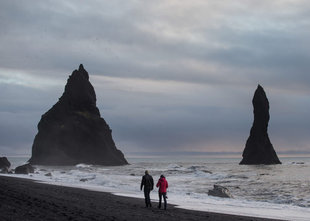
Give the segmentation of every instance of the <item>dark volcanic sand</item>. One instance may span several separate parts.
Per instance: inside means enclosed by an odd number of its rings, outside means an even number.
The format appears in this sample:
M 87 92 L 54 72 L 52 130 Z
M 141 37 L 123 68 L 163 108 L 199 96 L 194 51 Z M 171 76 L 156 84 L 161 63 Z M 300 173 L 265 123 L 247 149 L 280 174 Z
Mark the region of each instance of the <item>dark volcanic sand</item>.
M 167 210 L 161 210 L 157 208 L 157 203 L 153 202 L 153 208 L 145 208 L 143 199 L 116 196 L 109 193 L 91 191 L 87 190 L 46 184 L 37 183 L 31 180 L 2 176 L 0 176 L 0 220 L 21 220 L 25 221 L 30 220 L 58 220 L 147 220 L 166 221 L 179 220 L 193 220 L 244 221 L 269 220 L 267 219 L 255 218 L 229 215 L 195 211 L 175 208 L 173 205 L 169 205 Z

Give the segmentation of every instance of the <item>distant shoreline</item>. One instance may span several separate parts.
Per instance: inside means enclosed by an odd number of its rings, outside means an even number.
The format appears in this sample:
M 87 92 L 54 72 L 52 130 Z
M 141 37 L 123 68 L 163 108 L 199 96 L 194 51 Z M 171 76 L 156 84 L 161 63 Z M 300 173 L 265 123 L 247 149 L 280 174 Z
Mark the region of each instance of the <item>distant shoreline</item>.
M 170 204 L 167 211 L 157 209 L 157 203 L 153 202 L 153 208 L 144 208 L 144 199 L 117 196 L 110 193 L 93 191 L 82 189 L 46 184 L 38 183 L 33 180 L 6 176 L 0 176 L 0 220 L 35 220 L 127 220 L 179 220 L 215 220 L 222 221 L 226 220 L 237 221 L 245 221 L 250 220 L 254 221 L 271 220 L 275 219 L 270 219 L 250 217 L 223 214 L 180 209 Z

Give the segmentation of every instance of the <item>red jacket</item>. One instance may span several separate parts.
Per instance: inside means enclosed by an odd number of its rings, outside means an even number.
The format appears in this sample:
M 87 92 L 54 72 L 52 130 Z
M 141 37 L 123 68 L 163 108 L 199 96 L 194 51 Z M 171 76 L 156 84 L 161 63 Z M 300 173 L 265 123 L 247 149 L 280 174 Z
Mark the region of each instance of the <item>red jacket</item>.
M 156 187 L 159 187 L 159 193 L 165 193 L 167 192 L 168 184 L 167 180 L 163 177 L 164 178 L 161 178 L 159 179 L 157 184 Z

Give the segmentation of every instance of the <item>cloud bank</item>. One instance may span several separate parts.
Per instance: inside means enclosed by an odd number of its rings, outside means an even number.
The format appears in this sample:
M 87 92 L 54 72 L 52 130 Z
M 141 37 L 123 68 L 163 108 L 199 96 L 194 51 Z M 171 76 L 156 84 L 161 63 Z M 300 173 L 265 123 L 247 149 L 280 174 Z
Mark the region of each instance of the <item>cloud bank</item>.
M 0 94 L 1 98 L 0 117 L 0 153 L 9 154 L 29 154 L 40 116 L 52 106 L 60 97 L 69 74 L 82 62 L 89 73 L 97 94 L 98 104 L 101 113 L 111 127 L 117 146 L 126 153 L 134 152 L 195 151 L 217 152 L 215 151 L 238 152 L 243 150 L 253 120 L 251 99 L 258 83 L 264 87 L 270 102 L 271 114 L 269 134 L 276 151 L 310 151 L 309 144 L 310 121 L 307 114 L 309 109 L 310 57 L 310 18 L 309 14 L 310 4 L 306 1 L 233 1 L 157 1 L 153 2 L 133 0 L 125 1 L 33 1 L 22 2 L 13 0 L 0 2 L 0 49 Z

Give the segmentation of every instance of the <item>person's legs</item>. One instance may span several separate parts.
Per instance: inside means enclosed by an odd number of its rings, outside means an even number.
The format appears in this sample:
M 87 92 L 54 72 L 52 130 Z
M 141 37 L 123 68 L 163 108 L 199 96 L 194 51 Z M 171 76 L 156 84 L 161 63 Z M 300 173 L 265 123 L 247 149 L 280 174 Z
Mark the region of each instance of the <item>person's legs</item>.
M 147 193 L 145 189 L 144 190 L 145 203 L 146 207 L 148 206 L 147 199 Z
M 161 201 L 162 195 L 163 194 L 159 193 L 159 203 L 158 208 L 161 208 Z
M 147 198 L 148 204 L 151 208 L 152 207 L 150 197 L 150 191 L 152 190 L 148 189 Z
M 148 188 L 144 188 L 144 192 L 145 200 L 146 207 L 148 207 L 149 204 L 151 207 L 150 200 L 150 190 Z
M 166 211 L 167 206 L 166 193 L 161 194 L 163 195 L 164 203 L 164 208 Z

